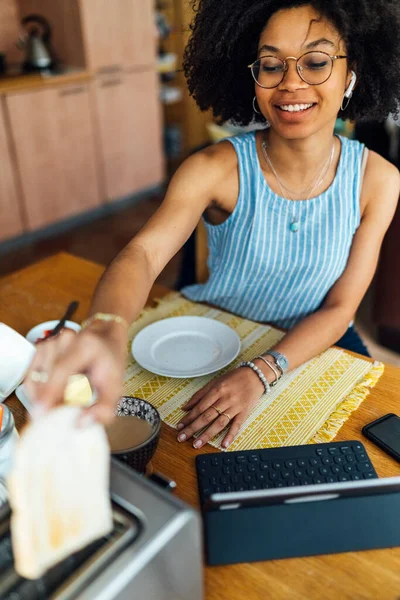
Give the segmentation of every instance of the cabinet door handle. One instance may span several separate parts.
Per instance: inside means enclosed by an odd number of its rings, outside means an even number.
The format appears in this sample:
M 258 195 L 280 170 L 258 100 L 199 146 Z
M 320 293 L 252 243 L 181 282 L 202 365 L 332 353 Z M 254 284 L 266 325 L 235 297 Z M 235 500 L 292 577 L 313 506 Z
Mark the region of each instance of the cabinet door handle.
M 86 91 L 86 87 L 80 86 L 82 87 L 79 87 L 71 88 L 60 91 L 59 95 L 61 96 L 65 96 L 74 95 L 82 93 Z
M 100 84 L 102 88 L 103 87 L 110 87 L 119 85 L 123 83 L 123 80 L 121 79 L 115 79 L 113 80 L 105 81 Z
M 99 74 L 110 74 L 120 72 L 122 71 L 122 69 L 121 65 L 115 64 L 117 65 L 111 65 L 99 68 L 97 72 Z

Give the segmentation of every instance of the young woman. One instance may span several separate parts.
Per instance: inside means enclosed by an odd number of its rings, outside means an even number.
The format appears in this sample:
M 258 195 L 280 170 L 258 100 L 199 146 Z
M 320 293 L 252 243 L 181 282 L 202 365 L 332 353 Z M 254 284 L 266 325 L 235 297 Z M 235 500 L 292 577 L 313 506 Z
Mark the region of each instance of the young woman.
M 351 322 L 374 274 L 382 241 L 394 214 L 400 189 L 398 169 L 357 142 L 333 136 L 336 118 L 381 120 L 397 111 L 400 98 L 400 14 L 397 0 L 314 0 L 203 0 L 194 3 L 197 9 L 184 64 L 190 91 L 202 109 L 212 108 L 216 117 L 245 125 L 254 120 L 267 124 L 264 130 L 228 139 L 187 159 L 173 178 L 162 206 L 108 268 L 94 295 L 89 324 L 75 337 L 67 333 L 39 346 L 28 377 L 29 392 L 46 408 L 60 401 L 68 375 L 86 371 L 99 396 L 99 403 L 90 409 L 92 417 L 105 421 L 110 418 L 121 390 L 127 343 L 127 322 L 135 321 L 157 276 L 190 236 L 203 214 L 208 231 L 210 279 L 206 284 L 190 286 L 182 291 L 188 298 L 211 303 L 254 320 L 274 323 L 289 330 L 281 342 L 265 355 L 214 380 L 189 400 L 177 440 L 191 440 L 194 433 L 209 425 L 194 445 L 197 449 L 226 427 L 224 446 L 230 445 L 244 420 L 270 384 L 274 384 L 285 370 L 295 368 L 346 336 L 344 345 L 364 351 Z

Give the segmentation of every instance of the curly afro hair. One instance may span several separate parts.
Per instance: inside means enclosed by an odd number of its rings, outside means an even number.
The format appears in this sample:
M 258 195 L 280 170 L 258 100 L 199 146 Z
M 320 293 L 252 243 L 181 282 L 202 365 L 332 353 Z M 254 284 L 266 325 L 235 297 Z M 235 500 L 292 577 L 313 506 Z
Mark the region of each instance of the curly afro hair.
M 309 5 L 334 25 L 345 42 L 350 65 L 357 71 L 358 83 L 352 100 L 348 108 L 340 113 L 341 118 L 356 121 L 382 121 L 391 113 L 398 115 L 400 96 L 400 0 L 191 0 L 195 14 L 191 29 L 192 33 L 185 51 L 183 65 L 190 93 L 202 111 L 212 108 L 214 116 L 221 122 L 231 120 L 239 125 L 247 125 L 255 119 L 260 122 L 264 120 L 262 115 L 254 115 L 252 104 L 254 93 L 254 83 L 247 65 L 253 62 L 257 54 L 259 37 L 269 19 L 277 10 Z

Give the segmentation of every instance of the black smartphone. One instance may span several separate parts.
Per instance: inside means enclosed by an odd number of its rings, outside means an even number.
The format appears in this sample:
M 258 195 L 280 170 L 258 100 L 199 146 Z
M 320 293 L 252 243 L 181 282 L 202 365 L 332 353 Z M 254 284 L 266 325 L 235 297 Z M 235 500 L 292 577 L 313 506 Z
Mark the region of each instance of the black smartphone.
M 362 432 L 366 437 L 390 455 L 400 462 L 400 417 L 393 413 L 389 413 L 368 424 L 363 427 Z

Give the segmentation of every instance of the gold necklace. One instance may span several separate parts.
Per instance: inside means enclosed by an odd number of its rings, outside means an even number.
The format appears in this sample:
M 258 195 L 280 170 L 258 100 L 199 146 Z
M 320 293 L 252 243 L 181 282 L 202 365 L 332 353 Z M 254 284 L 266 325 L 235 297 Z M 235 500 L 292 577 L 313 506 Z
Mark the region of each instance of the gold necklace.
M 335 148 L 334 142 L 333 141 L 332 149 L 330 154 L 327 160 L 324 164 L 320 172 L 318 173 L 316 178 L 306 199 L 307 202 L 311 197 L 315 189 L 316 189 L 321 185 L 325 178 L 331 166 L 333 160 Z M 286 199 L 286 195 L 283 188 L 290 192 L 283 184 L 277 173 L 267 152 L 267 145 L 264 139 L 261 145 L 264 158 L 270 167 L 281 189 L 283 199 Z M 295 233 L 300 229 L 299 221 L 293 213 L 292 217 L 292 221 L 290 225 L 290 230 Z M 289 197 L 290 200 L 294 201 L 293 197 Z

